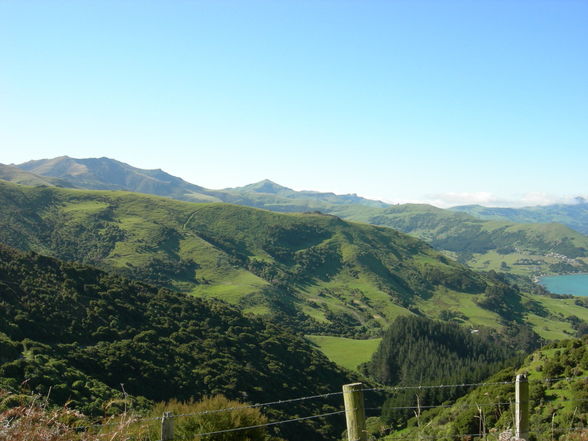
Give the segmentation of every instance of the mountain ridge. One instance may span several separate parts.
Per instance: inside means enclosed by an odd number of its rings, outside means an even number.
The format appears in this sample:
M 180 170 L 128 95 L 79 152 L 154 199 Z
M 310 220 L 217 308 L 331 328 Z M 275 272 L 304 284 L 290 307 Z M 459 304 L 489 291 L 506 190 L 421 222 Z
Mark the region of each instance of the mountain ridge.
M 93 189 L 107 187 L 159 195 L 192 202 L 223 202 L 265 209 L 277 212 L 310 212 L 319 211 L 349 220 L 391 227 L 425 240 L 440 250 L 477 270 L 505 271 L 536 278 L 542 275 L 588 271 L 588 237 L 570 229 L 564 229 L 554 224 L 546 226 L 540 223 L 522 224 L 501 219 L 485 221 L 475 217 L 475 213 L 467 214 L 423 204 L 392 205 L 363 198 L 353 194 L 339 195 L 309 191 L 295 191 L 267 179 L 247 186 L 217 190 L 210 190 L 191 184 L 158 170 L 143 170 L 106 158 L 99 158 L 92 161 L 108 162 L 126 170 L 127 178 L 116 185 L 108 184 L 94 176 L 86 179 L 83 172 L 73 179 L 72 184 L 78 187 Z M 87 167 L 88 161 L 65 157 L 52 159 L 26 163 L 25 169 L 47 173 L 52 161 L 56 164 L 64 163 Z M 52 174 L 66 176 L 57 167 Z

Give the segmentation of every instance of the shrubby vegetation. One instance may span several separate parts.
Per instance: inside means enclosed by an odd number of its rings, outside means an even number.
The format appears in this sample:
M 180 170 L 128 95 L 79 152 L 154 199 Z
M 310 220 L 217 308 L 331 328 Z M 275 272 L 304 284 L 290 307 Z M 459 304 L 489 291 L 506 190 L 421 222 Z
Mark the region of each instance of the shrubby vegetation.
M 67 404 L 94 417 L 121 411 L 114 405 L 104 408 L 106 402 L 126 398 L 139 411 L 147 411 L 154 401 L 199 399 L 207 395 L 222 394 L 229 398 L 253 402 L 270 401 L 336 391 L 352 379 L 301 338 L 263 320 L 245 317 L 236 309 L 220 302 L 203 300 L 122 278 L 83 265 L 66 263 L 32 253 L 24 254 L 0 245 L 0 386 L 18 390 L 22 388 L 47 396 L 56 404 Z M 273 416 L 327 412 L 340 405 L 339 399 L 335 398 L 297 403 L 274 411 Z M 316 435 L 331 437 L 342 429 L 340 420 L 307 423 L 294 429 L 309 439 Z
M 248 408 L 244 403 L 228 399 L 221 395 L 206 397 L 199 401 L 180 402 L 176 400 L 156 404 L 147 416 L 143 417 L 132 410 L 125 408 L 122 412 L 96 422 L 91 420 L 85 415 L 67 406 L 51 406 L 46 398 L 38 395 L 18 395 L 0 389 L 0 441 L 155 441 L 161 439 L 161 418 L 164 412 L 171 412 L 174 416 L 174 439 L 187 441 L 203 439 L 196 434 L 228 430 L 243 427 L 265 425 L 269 420 L 258 408 Z M 267 427 L 258 427 L 250 429 L 209 435 L 206 439 L 213 441 L 279 441 L 283 439 L 270 434 Z M 131 404 L 126 400 L 119 400 L 125 404 Z M 223 409 L 234 409 L 227 412 Z
M 230 400 L 220 394 L 212 397 L 207 397 L 197 402 L 192 401 L 182 402 L 175 400 L 159 403 L 152 409 L 150 416 L 159 417 L 165 412 L 171 412 L 175 415 L 187 415 L 174 419 L 174 435 L 176 439 L 185 440 L 198 439 L 195 434 L 219 431 L 235 428 L 262 425 L 269 422 L 268 417 L 263 414 L 259 408 L 245 408 L 243 403 L 234 400 Z M 281 438 L 273 437 L 268 433 L 273 428 L 269 427 L 262 427 L 213 435 L 206 437 L 212 441 L 279 441 Z M 158 439 L 159 424 L 150 424 L 150 431 L 152 439 Z M 236 409 L 229 411 L 214 412 L 222 409 Z

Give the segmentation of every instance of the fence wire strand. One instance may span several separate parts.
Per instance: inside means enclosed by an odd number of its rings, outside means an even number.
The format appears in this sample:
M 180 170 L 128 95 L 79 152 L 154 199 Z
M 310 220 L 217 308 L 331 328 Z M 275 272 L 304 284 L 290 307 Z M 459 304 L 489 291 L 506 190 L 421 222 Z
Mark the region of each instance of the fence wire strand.
M 439 385 L 418 385 L 396 386 L 381 387 L 375 388 L 370 388 L 362 389 L 362 391 L 374 391 L 393 392 L 401 390 L 418 389 L 416 390 L 437 389 L 447 388 L 470 387 L 479 386 L 498 385 L 502 385 L 513 384 L 516 382 L 513 380 L 511 381 L 496 382 L 486 383 L 474 383 L 452 384 L 447 385 L 443 384 Z
M 191 413 L 176 415 L 173 417 L 184 417 L 201 415 L 208 414 L 246 409 L 265 407 L 273 407 L 279 405 L 308 400 L 315 399 L 323 398 L 327 398 L 331 396 L 342 395 L 344 392 L 331 392 L 331 393 L 309 396 L 302 397 L 290 399 L 273 401 L 274 402 L 259 403 L 248 405 L 238 406 L 230 408 L 216 409 Z
M 478 436 L 491 437 L 499 440 L 501 434 L 505 432 L 510 433 L 513 438 L 514 436 L 514 429 L 503 429 L 502 431 L 498 430 L 494 431 L 488 431 L 480 433 L 457 434 L 445 435 L 435 435 L 417 434 L 410 437 L 398 437 L 390 436 L 389 441 L 418 441 L 423 439 L 432 440 L 454 440 L 457 438 L 474 437 Z M 588 431 L 588 427 L 576 427 L 570 428 L 553 429 L 553 433 L 580 432 Z M 530 434 L 535 434 L 540 435 L 544 434 L 544 431 L 535 430 L 527 432 Z
M 197 412 L 174 415 L 171 417 L 178 418 L 196 416 L 234 411 L 248 409 L 266 407 L 273 407 L 279 405 L 314 399 L 325 398 L 332 396 L 342 395 L 344 392 L 330 392 L 330 393 L 308 396 L 262 403 L 258 403 L 227 408 L 207 410 Z M 75 428 L 82 431 L 90 428 L 96 428 L 102 426 L 112 426 L 120 423 L 107 423 L 105 424 L 96 424 L 78 427 Z M 163 418 L 161 417 L 147 417 L 143 418 L 138 418 L 133 421 L 134 422 L 160 420 Z
M 487 386 L 502 385 L 515 384 L 516 380 L 509 380 L 511 381 L 493 382 L 465 383 L 459 384 L 422 385 L 391 386 L 386 386 L 362 389 L 362 391 L 369 392 L 373 391 L 392 392 L 400 390 L 415 389 L 421 390 L 430 389 L 456 388 L 461 387 L 470 387 Z M 533 383 L 542 383 L 562 381 L 568 381 L 588 379 L 588 376 L 570 376 L 568 377 L 560 377 L 544 379 L 530 379 L 526 382 Z
M 173 415 L 172 418 L 179 418 L 234 411 L 253 408 L 270 407 L 291 403 L 343 395 L 342 391 L 293 398 L 253 404 L 231 407 L 232 408 L 215 409 L 183 414 Z M 517 382 L 513 381 L 468 383 L 456 384 L 424 385 L 415 385 L 384 387 L 366 388 L 360 390 L 363 392 L 394 392 L 402 390 L 420 390 L 449 388 L 472 387 L 503 385 L 515 384 Z M 529 383 L 567 381 L 588 379 L 588 376 L 570 376 L 566 377 L 561 377 L 536 380 L 528 380 Z M 392 410 L 427 409 L 438 408 L 454 407 L 457 405 L 443 404 L 438 405 L 393 407 L 387 409 Z M 260 426 L 281 424 L 290 422 L 299 421 L 343 413 L 346 411 L 339 411 L 323 414 L 270 423 Z M 121 422 L 111 422 L 113 423 L 95 424 L 75 427 L 76 430 L 86 430 L 96 428 L 115 426 Z M 132 423 L 161 420 L 163 417 L 142 417 L 140 418 L 132 419 Z M 465 405 L 461 407 L 472 407 L 506 405 L 511 403 L 481 403 L 483 404 Z M 225 430 L 227 431 L 246 430 L 244 429 L 235 428 Z M 382 410 L 382 408 L 369 408 L 365 410 Z M 568 401 L 587 401 L 579 399 L 577 400 L 565 400 Z M 207 434 L 199 434 L 199 436 L 206 436 Z M 219 433 L 224 432 L 212 432 L 209 434 Z M 257 426 L 252 426 L 248 428 L 259 427 Z M 478 434 L 472 434 L 471 436 L 475 436 Z
M 224 433 L 240 431 L 277 425 L 306 420 L 335 415 L 346 413 L 345 409 L 340 411 L 338 411 L 321 414 L 285 420 L 250 426 L 228 429 L 210 432 L 194 434 L 193 437 L 203 436 L 207 436 Z

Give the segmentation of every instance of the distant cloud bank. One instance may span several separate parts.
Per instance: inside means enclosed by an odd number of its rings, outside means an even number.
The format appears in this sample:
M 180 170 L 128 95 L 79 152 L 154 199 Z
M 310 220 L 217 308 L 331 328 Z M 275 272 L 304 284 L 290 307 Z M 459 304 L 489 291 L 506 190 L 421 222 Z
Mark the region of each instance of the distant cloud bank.
M 490 207 L 498 207 L 517 208 L 531 206 L 559 204 L 575 204 L 588 201 L 588 195 L 582 196 L 558 196 L 550 194 L 537 192 L 524 194 L 519 197 L 504 198 L 488 192 L 449 192 L 451 193 L 427 194 L 421 202 L 427 203 L 438 207 L 445 208 L 463 205 L 473 205 L 475 204 Z

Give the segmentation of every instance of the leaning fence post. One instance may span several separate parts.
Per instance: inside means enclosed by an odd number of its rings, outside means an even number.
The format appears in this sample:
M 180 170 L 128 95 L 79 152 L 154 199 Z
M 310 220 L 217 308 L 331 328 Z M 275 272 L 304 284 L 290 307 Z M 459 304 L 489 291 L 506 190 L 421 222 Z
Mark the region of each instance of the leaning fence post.
M 343 395 L 345 408 L 348 440 L 351 441 L 367 441 L 367 434 L 365 424 L 365 411 L 363 395 L 362 391 L 363 387 L 363 383 L 354 383 L 343 386 Z
M 529 385 L 527 377 L 527 374 L 520 374 L 516 376 L 515 389 L 515 437 L 526 441 L 528 440 L 529 432 Z
M 164 412 L 161 421 L 161 441 L 172 441 L 174 437 L 174 427 L 173 412 Z

